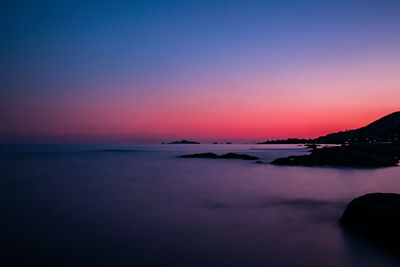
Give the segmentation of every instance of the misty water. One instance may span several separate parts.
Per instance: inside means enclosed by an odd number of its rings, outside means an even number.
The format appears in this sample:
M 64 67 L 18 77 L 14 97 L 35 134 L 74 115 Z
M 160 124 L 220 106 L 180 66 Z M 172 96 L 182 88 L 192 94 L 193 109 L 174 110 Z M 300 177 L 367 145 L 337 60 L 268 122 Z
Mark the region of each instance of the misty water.
M 1 235 L 4 255 L 2 259 L 16 264 L 25 263 L 32 265 L 79 265 L 88 266 L 128 264 L 143 265 L 187 265 L 196 266 L 209 265 L 320 266 L 394 266 L 400 263 L 394 255 L 365 240 L 345 231 L 337 223 L 347 203 L 355 197 L 372 192 L 400 192 L 400 168 L 362 169 L 314 167 L 289 167 L 258 164 L 252 161 L 221 159 L 182 159 L 179 155 L 202 152 L 226 153 L 236 152 L 254 155 L 267 163 L 278 157 L 306 153 L 306 148 L 295 145 L 10 145 L 2 145 L 0 152 Z

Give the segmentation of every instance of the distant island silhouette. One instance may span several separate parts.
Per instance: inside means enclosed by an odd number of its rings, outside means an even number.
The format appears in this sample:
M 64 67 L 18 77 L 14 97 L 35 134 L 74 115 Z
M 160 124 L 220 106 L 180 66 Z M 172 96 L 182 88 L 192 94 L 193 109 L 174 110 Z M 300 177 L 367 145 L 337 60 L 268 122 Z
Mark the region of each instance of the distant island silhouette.
M 318 148 L 309 146 L 313 149 L 309 155 L 293 156 L 275 159 L 271 164 L 279 165 L 300 166 L 321 166 L 325 165 L 330 166 L 365 167 L 373 168 L 378 167 L 397 166 L 400 158 L 400 112 L 394 112 L 362 128 L 329 134 L 315 139 L 308 140 L 305 144 L 341 144 L 341 146 L 335 147 L 328 147 Z M 302 145 L 305 139 L 288 139 L 281 142 L 286 144 L 290 141 L 292 145 L 296 141 Z M 263 143 L 268 145 L 272 141 L 268 141 Z
M 186 140 L 185 139 L 178 141 L 170 142 L 167 144 L 200 144 L 200 142 Z

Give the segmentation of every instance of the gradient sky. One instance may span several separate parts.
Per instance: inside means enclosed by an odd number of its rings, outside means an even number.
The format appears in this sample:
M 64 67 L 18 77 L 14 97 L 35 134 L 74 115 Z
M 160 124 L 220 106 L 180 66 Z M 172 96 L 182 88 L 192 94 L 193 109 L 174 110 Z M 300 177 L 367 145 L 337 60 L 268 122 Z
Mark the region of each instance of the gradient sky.
M 3 1 L 0 11 L 1 28 L 0 59 L 0 142 L 158 142 L 185 138 L 203 141 L 258 141 L 275 138 L 300 137 L 312 138 L 334 131 L 357 128 L 400 108 L 400 1 L 277 1 L 228 1 Z

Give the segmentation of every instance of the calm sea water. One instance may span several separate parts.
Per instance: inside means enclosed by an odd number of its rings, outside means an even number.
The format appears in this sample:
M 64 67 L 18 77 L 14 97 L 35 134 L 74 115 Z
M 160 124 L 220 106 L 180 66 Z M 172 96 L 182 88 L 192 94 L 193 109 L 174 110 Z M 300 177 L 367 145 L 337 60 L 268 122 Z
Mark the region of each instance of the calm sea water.
M 131 264 L 135 265 L 244 266 L 260 265 L 267 266 L 397 266 L 400 261 L 389 253 L 341 229 L 337 223 L 347 203 L 357 196 L 371 192 L 400 192 L 400 168 L 386 168 L 371 170 L 340 168 L 283 167 L 238 160 L 182 159 L 179 155 L 198 152 L 240 152 L 257 156 L 267 163 L 277 157 L 305 153 L 307 149 L 293 145 L 21 145 L 1 145 L 0 150 L 0 180 L 2 260 L 13 264 L 87 266 Z M 106 149 L 129 149 L 129 152 L 102 151 Z

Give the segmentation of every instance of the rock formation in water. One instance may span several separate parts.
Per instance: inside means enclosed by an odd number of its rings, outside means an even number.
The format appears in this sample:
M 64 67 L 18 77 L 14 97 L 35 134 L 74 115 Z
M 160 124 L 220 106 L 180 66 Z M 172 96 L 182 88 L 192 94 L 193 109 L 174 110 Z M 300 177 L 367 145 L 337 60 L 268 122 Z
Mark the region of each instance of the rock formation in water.
M 400 146 L 385 144 L 350 144 L 352 145 L 333 147 L 326 147 L 318 149 L 313 149 L 309 155 L 295 156 L 291 156 L 284 158 L 278 158 L 270 163 L 276 165 L 301 166 L 333 166 L 356 167 L 372 168 L 381 167 L 397 166 L 400 156 Z
M 183 140 L 171 142 L 167 144 L 201 144 L 198 142 L 194 141 L 190 141 L 183 139 Z
M 209 152 L 205 153 L 192 154 L 184 155 L 180 156 L 183 158 L 210 158 L 212 159 L 220 157 L 216 154 Z
M 235 159 L 252 160 L 258 160 L 258 157 L 253 156 L 245 154 L 229 153 L 219 156 L 219 158 L 224 159 Z
M 400 254 L 400 195 L 392 193 L 370 193 L 354 199 L 349 203 L 340 220 L 341 225 L 354 232 L 362 235 L 385 246 L 396 250 L 396 252 Z

